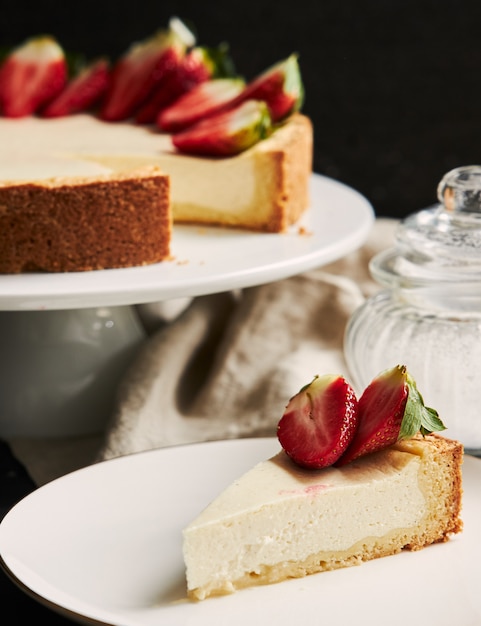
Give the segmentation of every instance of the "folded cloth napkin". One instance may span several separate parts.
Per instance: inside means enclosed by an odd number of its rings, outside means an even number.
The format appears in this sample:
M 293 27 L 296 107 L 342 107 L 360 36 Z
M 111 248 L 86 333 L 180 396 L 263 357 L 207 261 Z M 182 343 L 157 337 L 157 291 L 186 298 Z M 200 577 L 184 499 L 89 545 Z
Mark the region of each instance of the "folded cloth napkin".
M 13 452 L 26 467 L 37 484 L 42 484 L 73 469 L 110 458 L 159 447 L 217 439 L 254 436 L 275 435 L 276 426 L 290 397 L 317 374 L 338 373 L 350 378 L 343 352 L 343 338 L 348 319 L 364 299 L 380 289 L 368 272 L 368 262 L 375 253 L 393 244 L 396 220 L 378 217 L 365 244 L 359 249 L 332 263 L 287 279 L 259 286 L 184 300 L 177 313 L 166 322 L 160 302 L 158 327 L 152 321 L 152 306 L 149 311 L 151 331 L 119 386 L 115 409 L 104 433 L 97 436 L 51 441 L 16 439 L 10 442 Z

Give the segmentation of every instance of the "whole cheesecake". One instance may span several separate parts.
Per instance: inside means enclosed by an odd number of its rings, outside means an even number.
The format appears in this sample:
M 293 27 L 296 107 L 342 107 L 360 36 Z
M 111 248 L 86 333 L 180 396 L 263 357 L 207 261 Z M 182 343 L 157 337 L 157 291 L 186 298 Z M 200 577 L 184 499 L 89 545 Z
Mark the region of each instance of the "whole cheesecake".
M 236 156 L 211 158 L 182 154 L 173 147 L 170 135 L 153 128 L 127 122 L 118 123 L 106 122 L 91 114 L 79 114 L 52 119 L 30 116 L 18 119 L 0 118 L 0 273 L 16 273 L 31 271 L 78 271 L 150 264 L 171 258 L 171 222 L 233 227 L 265 232 L 281 233 L 296 222 L 309 205 L 309 181 L 312 169 L 313 132 L 310 118 L 295 112 L 269 136 Z
M 419 435 L 358 459 L 340 468 L 330 467 L 315 471 L 299 467 L 282 451 L 272 458 L 259 464 L 232 484 L 185 528 L 183 546 L 189 598 L 199 600 L 251 586 L 277 582 L 318 572 L 356 565 L 368 560 L 394 554 L 404 550 L 418 550 L 436 542 L 443 542 L 463 528 L 460 516 L 462 492 L 461 467 L 464 449 L 460 443 L 435 434 L 424 436 Z

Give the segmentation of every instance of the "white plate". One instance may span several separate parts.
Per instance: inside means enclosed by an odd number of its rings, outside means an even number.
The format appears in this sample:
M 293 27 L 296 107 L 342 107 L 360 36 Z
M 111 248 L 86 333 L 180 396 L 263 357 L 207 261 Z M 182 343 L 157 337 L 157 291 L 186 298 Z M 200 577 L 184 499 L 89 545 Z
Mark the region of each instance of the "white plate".
M 424 550 L 371 561 L 363 565 L 242 591 L 236 594 L 194 603 L 185 600 L 184 568 L 181 550 L 181 530 L 225 486 L 255 463 L 277 452 L 280 446 L 275 438 L 225 441 L 167 448 L 116 459 L 75 472 L 46 485 L 25 498 L 8 513 L 0 526 L 0 554 L 4 568 L 25 591 L 54 609 L 80 621 L 96 620 L 117 626 L 192 626 L 274 624 L 278 626 L 334 624 L 354 624 L 370 626 L 405 626 L 409 623 L 426 626 L 476 625 L 481 623 L 481 598 L 479 591 L 481 504 L 480 492 L 481 460 L 466 456 L 464 467 L 464 531 L 447 543 L 434 545 Z
M 265 234 L 226 229 L 189 226 L 174 226 L 172 248 L 174 260 L 143 267 L 77 273 L 0 275 L 0 310 L 28 310 L 61 309 L 137 304 L 187 296 L 195 296 L 261 284 L 285 278 L 335 260 L 360 246 L 366 238 L 374 220 L 373 209 L 369 202 L 358 192 L 336 181 L 313 173 L 311 180 L 311 206 L 299 225 L 305 226 L 307 233 L 301 234 L 297 225 L 285 234 Z

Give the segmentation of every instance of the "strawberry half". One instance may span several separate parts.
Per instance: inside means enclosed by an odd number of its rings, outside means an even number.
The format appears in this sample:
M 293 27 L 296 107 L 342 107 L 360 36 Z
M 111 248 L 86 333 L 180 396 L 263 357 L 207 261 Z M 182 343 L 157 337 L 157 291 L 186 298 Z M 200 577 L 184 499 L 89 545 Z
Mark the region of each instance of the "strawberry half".
M 178 132 L 225 109 L 227 103 L 231 103 L 244 88 L 245 82 L 240 78 L 220 78 L 202 82 L 179 98 L 170 106 L 161 111 L 157 119 L 157 124 L 162 131 L 172 133 Z
M 0 71 L 0 107 L 4 115 L 8 117 L 23 117 L 33 114 L 61 92 L 67 82 L 67 65 L 64 52 L 55 39 L 49 36 L 41 36 L 29 39 L 10 53 L 3 62 Z
M 395 443 L 399 440 L 411 437 L 420 431 L 423 435 L 433 432 L 444 430 L 445 426 L 434 409 L 426 407 L 414 381 L 404 365 L 398 365 L 379 374 L 364 391 L 359 400 L 358 428 L 352 441 L 336 465 L 341 466 L 363 455 L 383 449 Z
M 160 112 L 184 94 L 200 83 L 216 77 L 232 75 L 232 73 L 227 74 L 225 68 L 228 64 L 227 47 L 223 44 L 217 48 L 210 48 L 198 46 L 193 48 L 186 53 L 176 68 L 161 80 L 149 98 L 136 114 L 136 123 L 146 124 L 154 123 Z
M 109 83 L 110 71 L 108 59 L 102 58 L 85 67 L 74 77 L 70 80 L 62 92 L 52 101 L 47 106 L 42 112 L 43 117 L 55 117 L 64 116 L 86 110 L 98 103 L 106 91 Z
M 182 152 L 196 155 L 211 156 L 232 156 L 245 150 L 270 134 L 271 130 L 271 120 L 267 106 L 264 102 L 256 101 L 247 101 L 236 108 L 214 115 L 203 120 L 174 135 L 172 141 L 175 147 Z
M 342 376 L 336 375 L 315 376 L 311 383 L 303 387 L 296 395 L 291 398 L 278 425 L 277 435 L 281 445 L 290 458 L 299 465 L 308 468 L 319 469 L 332 465 L 341 455 L 348 446 L 354 435 L 358 419 L 358 402 L 352 387 Z
M 302 107 L 304 96 L 304 89 L 298 63 L 298 58 L 296 54 L 292 54 L 288 58 L 277 63 L 268 69 L 259 76 L 247 84 L 246 89 L 236 98 L 236 103 L 249 99 L 264 100 L 268 106 L 274 123 L 281 121 Z
M 173 18 L 170 22 L 168 28 L 160 30 L 153 36 L 141 42 L 132 45 L 114 65 L 110 84 L 100 114 L 101 118 L 108 121 L 118 121 L 126 119 L 134 115 L 139 108 L 148 98 L 155 88 L 166 75 L 175 70 L 188 48 L 194 43 L 194 37 L 178 18 Z

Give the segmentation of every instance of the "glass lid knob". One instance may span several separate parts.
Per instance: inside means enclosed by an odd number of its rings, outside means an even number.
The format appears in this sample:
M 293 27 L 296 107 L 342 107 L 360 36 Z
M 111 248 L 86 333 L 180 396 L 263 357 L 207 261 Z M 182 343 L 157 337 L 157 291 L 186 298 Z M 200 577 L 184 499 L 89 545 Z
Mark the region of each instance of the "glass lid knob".
M 440 182 L 438 186 L 437 193 L 438 198 L 446 211 L 454 213 L 474 213 L 481 214 L 481 166 L 477 165 L 456 168 L 447 173 Z

